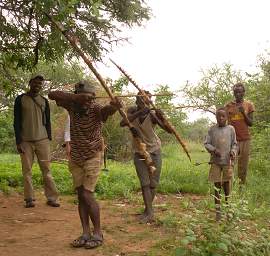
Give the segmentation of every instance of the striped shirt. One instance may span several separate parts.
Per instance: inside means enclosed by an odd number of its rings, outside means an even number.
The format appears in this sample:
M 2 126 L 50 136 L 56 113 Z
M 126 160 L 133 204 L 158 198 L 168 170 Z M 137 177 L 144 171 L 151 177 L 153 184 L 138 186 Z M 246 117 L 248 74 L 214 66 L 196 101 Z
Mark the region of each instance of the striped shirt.
M 69 108 L 70 122 L 70 133 L 71 143 L 70 141 L 71 149 L 71 159 L 76 163 L 80 164 L 85 161 L 91 158 L 99 151 L 103 150 L 102 125 L 103 124 L 100 117 L 101 115 L 100 110 L 101 112 L 102 106 L 97 103 L 93 103 L 87 110 L 86 112 L 82 114 L 77 112 L 74 108 Z
M 88 102 L 88 104 L 82 106 L 76 102 L 72 94 L 59 91 L 55 91 L 49 94 L 49 98 L 55 100 L 58 106 L 62 106 L 69 112 L 70 120 L 70 134 L 71 156 L 72 161 L 79 165 L 83 165 L 85 161 L 94 157 L 96 153 L 103 150 L 104 144 L 102 134 L 102 126 L 109 116 L 114 114 L 116 112 L 117 108 L 111 104 L 104 106 L 99 104 L 94 101 Z

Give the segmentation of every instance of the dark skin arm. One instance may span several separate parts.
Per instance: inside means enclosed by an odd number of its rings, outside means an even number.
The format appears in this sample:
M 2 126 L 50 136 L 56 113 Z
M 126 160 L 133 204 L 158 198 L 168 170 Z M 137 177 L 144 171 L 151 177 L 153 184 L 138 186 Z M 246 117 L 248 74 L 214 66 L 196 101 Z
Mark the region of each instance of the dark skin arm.
M 106 121 L 109 116 L 114 114 L 119 108 L 122 108 L 122 103 L 117 99 L 115 99 L 111 101 L 109 105 L 104 106 L 101 110 L 101 119 L 104 123 Z
M 212 152 L 215 156 L 220 157 L 221 155 L 221 154 L 219 150 L 217 149 L 216 149 Z
M 168 126 L 166 122 L 164 122 L 164 114 L 160 109 L 156 109 L 155 112 L 156 113 L 151 113 L 151 117 L 152 121 L 154 124 L 158 124 L 162 129 L 169 133 L 172 133 L 172 131 L 171 127 Z
M 95 95 L 85 94 L 77 94 L 67 93 L 60 91 L 53 91 L 48 94 L 48 96 L 51 100 L 55 100 L 58 106 L 59 105 L 65 107 L 67 101 L 71 102 L 76 103 L 82 106 L 90 104 L 93 99 L 94 99 Z M 117 109 L 122 107 L 122 106 L 121 102 L 117 99 L 115 99 L 110 102 L 110 105 L 107 105 L 103 107 L 100 111 L 100 117 L 103 122 L 105 122 L 109 116 L 114 114 L 117 110 Z
M 71 101 L 69 102 L 77 103 L 81 105 L 87 105 L 88 102 L 93 99 L 93 96 L 92 96 L 85 94 L 79 94 L 67 93 L 60 91 L 53 91 L 48 94 L 49 99 L 54 100 L 55 100 L 58 105 L 65 107 L 64 104 L 65 106 L 64 102 Z
M 244 110 L 243 106 L 239 106 L 238 108 L 241 113 L 243 114 L 244 118 L 245 121 L 248 126 L 252 126 L 253 124 L 253 112 L 246 114 Z
M 235 160 L 235 153 L 234 152 L 230 152 L 230 156 L 231 160 Z
M 23 153 L 21 154 L 25 153 L 25 151 L 22 145 L 23 144 L 18 144 L 16 145 L 17 149 L 17 151 L 19 154 Z
M 209 152 L 211 153 L 218 157 L 221 157 L 221 154 L 219 150 L 215 149 L 213 152 Z M 235 154 L 232 152 L 230 152 L 230 156 L 231 160 L 234 160 L 235 158 Z
M 151 120 L 153 124 L 158 124 L 161 128 L 169 133 L 172 133 L 171 128 L 164 124 L 163 120 L 164 120 L 162 111 L 159 109 L 158 109 L 154 112 L 156 113 L 151 113 Z M 150 114 L 150 110 L 148 107 L 144 107 L 144 108 L 138 110 L 137 108 L 130 108 L 128 111 L 128 118 L 130 122 L 133 122 L 135 119 L 148 114 L 149 112 Z M 126 125 L 123 119 L 120 123 L 120 126 L 126 126 Z
M 143 107 L 145 108 L 137 109 L 132 109 L 129 111 L 128 111 L 127 115 L 128 113 L 128 118 L 130 122 L 133 122 L 136 118 L 147 115 L 150 111 L 151 110 L 147 107 Z
M 132 108 L 129 108 L 127 112 L 127 116 L 129 121 L 132 122 L 137 118 L 145 115 L 149 113 L 150 111 L 150 109 L 146 107 L 138 110 L 137 109 L 136 107 Z M 127 125 L 123 119 L 120 123 L 120 126 L 123 127 Z

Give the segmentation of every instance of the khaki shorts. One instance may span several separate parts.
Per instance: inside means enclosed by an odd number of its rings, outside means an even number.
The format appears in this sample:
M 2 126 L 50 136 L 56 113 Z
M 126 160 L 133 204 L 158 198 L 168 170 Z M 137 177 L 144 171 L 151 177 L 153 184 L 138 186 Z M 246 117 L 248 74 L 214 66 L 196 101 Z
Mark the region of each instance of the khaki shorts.
M 91 191 L 89 192 L 94 192 L 98 179 L 102 162 L 102 160 L 103 152 L 97 152 L 95 156 L 92 158 L 87 160 L 79 166 L 79 165 L 74 162 L 70 161 L 69 162 L 69 169 L 71 173 L 73 178 L 73 182 L 75 189 L 81 186 L 83 186 L 85 189 Z
M 229 165 L 224 166 L 220 166 L 213 163 L 212 163 L 210 168 L 209 175 L 209 181 L 214 183 L 219 182 L 231 181 L 231 180 L 233 176 L 233 170 L 232 166 L 227 166 Z

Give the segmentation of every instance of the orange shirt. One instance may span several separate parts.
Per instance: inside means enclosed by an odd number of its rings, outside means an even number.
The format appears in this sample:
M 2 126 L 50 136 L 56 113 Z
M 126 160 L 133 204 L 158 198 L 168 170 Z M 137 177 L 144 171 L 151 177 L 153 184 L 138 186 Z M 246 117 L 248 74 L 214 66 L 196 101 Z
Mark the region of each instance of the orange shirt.
M 246 114 L 247 114 L 251 113 L 255 111 L 254 105 L 252 103 L 248 101 L 244 101 L 241 103 L 237 103 L 233 101 L 225 105 L 225 107 L 228 117 L 228 124 L 232 125 L 235 129 L 237 140 L 238 141 L 242 141 L 249 140 L 251 136 L 250 135 L 249 127 L 248 126 L 244 119 L 244 118 L 243 114 L 239 111 L 238 107 L 242 105 Z

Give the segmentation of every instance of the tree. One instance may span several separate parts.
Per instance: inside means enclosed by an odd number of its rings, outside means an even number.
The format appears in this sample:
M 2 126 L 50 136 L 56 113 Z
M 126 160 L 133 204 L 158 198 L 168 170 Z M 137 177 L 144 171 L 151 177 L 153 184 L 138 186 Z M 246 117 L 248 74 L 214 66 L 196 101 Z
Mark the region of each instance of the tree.
M 117 112 L 113 117 L 109 118 L 104 125 L 103 130 L 103 134 L 105 139 L 105 143 L 107 148 L 107 158 L 118 160 L 125 160 L 129 159 L 130 155 L 129 153 L 131 149 L 131 142 L 130 144 L 131 139 L 129 135 L 129 131 L 119 126 L 122 118 Z M 123 76 L 114 81 L 110 80 L 110 84 L 111 90 L 119 95 L 123 94 L 124 90 L 128 85 L 128 79 Z M 122 98 L 121 100 L 124 105 L 128 107 L 132 104 L 132 100 L 128 98 Z
M 10 111 L 6 111 L 4 114 L 0 113 L 0 153 L 5 152 L 15 152 L 15 142 L 13 128 L 12 124 L 13 122 L 13 113 Z
M 240 72 L 233 70 L 232 64 L 223 64 L 220 68 L 216 65 L 207 70 L 202 70 L 202 74 L 203 76 L 197 85 L 193 85 L 188 82 L 183 89 L 184 96 L 187 100 L 188 105 L 194 106 L 194 109 L 198 109 L 215 114 L 216 109 L 223 106 L 227 102 L 233 98 L 232 93 L 232 86 L 236 83 L 243 80 Z
M 252 141 L 252 156 L 253 156 L 251 160 L 256 169 L 257 172 L 260 172 L 260 175 L 266 175 L 269 173 L 270 161 L 270 154 L 269 156 L 270 148 L 269 142 L 270 138 L 270 65 L 269 54 L 266 58 L 265 56 L 260 59 L 259 67 L 261 68 L 260 72 L 253 74 L 247 74 L 247 83 L 248 87 L 247 96 L 255 105 L 254 122 L 252 129 L 253 140 Z
M 0 66 L 0 78 L 1 82 L 0 87 L 0 112 L 8 109 L 13 107 L 15 97 L 19 94 L 26 91 L 28 88 L 28 83 L 30 78 L 35 74 L 40 74 L 44 76 L 47 82 L 44 84 L 43 93 L 47 94 L 49 90 L 56 89 L 60 89 L 73 90 L 73 84 L 77 82 L 82 79 L 87 79 L 97 83 L 90 75 L 85 74 L 82 68 L 79 63 L 74 61 L 70 62 L 59 61 L 58 63 L 52 63 L 48 64 L 43 62 L 41 62 L 36 66 L 34 70 L 30 71 L 24 71 L 23 69 L 19 68 L 16 70 L 2 66 Z
M 115 80 L 112 84 L 112 91 L 114 92 L 118 92 L 122 93 L 125 86 L 126 87 L 127 87 L 129 82 L 127 78 L 125 76 L 121 76 L 119 79 Z
M 270 119 L 270 61 L 266 59 L 261 59 L 260 67 L 262 72 L 255 74 L 247 74 L 248 77 L 247 82 L 248 88 L 247 95 L 250 100 L 255 104 L 256 108 L 255 115 L 256 125 L 260 128 L 264 127 L 268 125 L 269 127 Z
M 156 94 L 168 94 L 167 96 L 157 97 L 156 96 L 155 102 L 156 106 L 162 110 L 165 113 L 169 120 L 181 135 L 185 134 L 185 131 L 186 123 L 185 123 L 187 116 L 181 109 L 176 109 L 174 104 L 173 101 L 174 97 L 172 91 L 170 90 L 168 85 L 159 85 L 155 91 Z M 164 141 L 172 140 L 175 139 L 171 136 L 168 136 L 166 132 L 164 130 L 160 129 L 158 130 L 158 134 L 162 139 Z
M 123 27 L 131 27 L 135 25 L 142 25 L 143 21 L 150 19 L 150 10 L 145 4 L 143 0 L 38 0 L 2 0 L 0 4 L 0 50 L 2 54 L 0 56 L 0 62 L 3 67 L 19 67 L 30 70 L 41 60 L 57 62 L 67 56 L 70 58 L 77 55 L 54 25 L 50 23 L 49 16 L 64 25 L 66 30 L 74 35 L 81 43 L 81 49 L 92 57 L 93 60 L 100 60 L 101 56 L 104 51 L 109 51 L 113 45 L 123 39 L 120 32 Z
M 157 94 L 166 94 L 166 96 L 158 97 L 156 97 L 155 102 L 155 103 L 157 107 L 162 109 L 165 111 L 166 111 L 170 110 L 174 108 L 174 106 L 172 102 L 173 98 L 174 98 L 173 94 L 170 89 L 168 85 L 158 85 L 154 92 Z
M 190 123 L 188 123 L 187 128 L 187 137 L 192 141 L 196 141 L 200 143 L 202 143 L 203 142 L 208 131 L 210 122 L 209 119 L 205 118 L 200 118 Z

